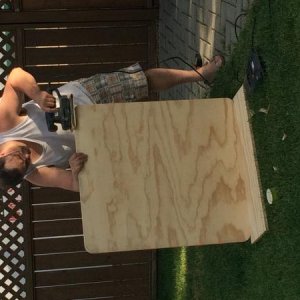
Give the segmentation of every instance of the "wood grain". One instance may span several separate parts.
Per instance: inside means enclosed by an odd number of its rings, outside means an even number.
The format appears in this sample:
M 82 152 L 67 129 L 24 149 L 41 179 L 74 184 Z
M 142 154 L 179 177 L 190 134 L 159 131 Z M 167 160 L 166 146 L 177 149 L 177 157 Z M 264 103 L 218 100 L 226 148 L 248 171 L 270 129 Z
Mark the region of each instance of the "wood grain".
M 222 243 L 246 241 L 250 236 L 247 199 L 250 195 L 250 185 L 246 170 L 243 149 L 233 110 L 233 101 L 229 99 L 211 99 L 207 100 L 188 100 L 78 106 L 77 111 L 78 126 L 75 132 L 77 151 L 88 153 L 89 159 L 84 169 L 80 174 L 80 193 L 85 244 L 87 251 L 93 253 Z

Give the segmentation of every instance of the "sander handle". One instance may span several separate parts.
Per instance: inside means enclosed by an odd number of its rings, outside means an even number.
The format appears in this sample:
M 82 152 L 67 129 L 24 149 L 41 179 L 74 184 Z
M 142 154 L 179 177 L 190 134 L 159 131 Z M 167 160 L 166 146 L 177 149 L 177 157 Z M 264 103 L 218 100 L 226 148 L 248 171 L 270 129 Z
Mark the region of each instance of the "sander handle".
M 56 93 L 59 101 L 59 106 L 57 112 L 45 112 L 45 116 L 48 129 L 51 132 L 56 132 L 58 128 L 55 124 L 56 123 L 60 123 L 62 127 L 63 130 L 67 130 L 72 129 L 72 120 L 71 122 L 73 112 L 71 111 L 72 107 L 71 103 L 73 100 L 64 95 L 63 94 L 62 96 L 57 88 L 51 88 L 50 83 L 47 89 L 47 92 L 51 94 Z

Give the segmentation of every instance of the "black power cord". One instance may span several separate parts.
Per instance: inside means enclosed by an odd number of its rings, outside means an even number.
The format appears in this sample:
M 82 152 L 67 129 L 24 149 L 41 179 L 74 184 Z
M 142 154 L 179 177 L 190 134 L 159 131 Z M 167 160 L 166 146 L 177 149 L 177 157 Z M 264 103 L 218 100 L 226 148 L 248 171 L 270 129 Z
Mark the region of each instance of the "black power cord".
M 254 44 L 254 40 L 256 27 L 256 17 L 254 16 L 253 24 L 251 32 L 251 48 L 248 60 L 246 69 L 246 73 L 242 82 L 239 79 L 239 74 L 237 74 L 237 79 L 239 82 L 244 84 L 246 92 L 249 94 L 251 94 L 257 86 L 263 79 L 265 71 L 264 65 L 265 65 L 263 60 L 259 54 Z M 242 13 L 236 18 L 234 26 L 235 28 L 235 34 L 238 41 L 237 27 L 237 24 L 240 18 L 249 15 L 246 13 Z
M 247 13 L 242 13 L 238 15 L 235 20 L 234 26 L 235 34 L 237 40 L 237 42 L 239 38 L 238 37 L 237 28 L 238 24 L 238 20 L 239 21 L 241 17 L 243 17 L 247 16 Z

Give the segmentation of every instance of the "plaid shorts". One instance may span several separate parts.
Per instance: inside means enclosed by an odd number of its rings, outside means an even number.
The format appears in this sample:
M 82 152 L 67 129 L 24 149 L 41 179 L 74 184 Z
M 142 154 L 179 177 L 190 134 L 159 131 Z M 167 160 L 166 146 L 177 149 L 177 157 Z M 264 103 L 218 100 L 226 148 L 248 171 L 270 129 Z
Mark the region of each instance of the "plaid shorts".
M 137 63 L 135 64 L 112 73 L 100 73 L 92 76 L 88 78 L 84 78 L 77 80 L 83 87 L 88 93 L 92 101 L 96 104 L 102 103 L 125 102 L 130 102 L 148 98 L 148 86 L 147 79 L 140 65 Z

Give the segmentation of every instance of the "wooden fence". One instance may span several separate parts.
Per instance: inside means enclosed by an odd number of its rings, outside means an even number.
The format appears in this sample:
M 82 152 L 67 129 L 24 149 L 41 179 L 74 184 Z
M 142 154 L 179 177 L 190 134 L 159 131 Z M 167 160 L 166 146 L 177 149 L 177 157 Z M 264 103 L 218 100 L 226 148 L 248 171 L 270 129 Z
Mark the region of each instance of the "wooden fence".
M 36 299 L 40 300 L 53 299 L 57 300 L 72 299 L 155 299 L 155 251 L 126 252 L 94 255 L 89 254 L 84 250 L 79 194 L 56 189 L 35 187 L 24 183 L 2 194 L 0 229 L 0 287 L 1 299 Z M 145 68 L 156 65 L 157 50 L 156 39 L 156 30 L 158 14 L 157 1 L 145 0 L 104 1 L 96 0 L 78 1 L 74 0 L 48 1 L 19 0 L 9 1 L 1 0 L 0 8 L 0 89 L 3 89 L 8 74 L 14 66 L 20 66 L 33 74 L 42 88 L 49 82 L 59 85 L 71 80 L 124 67 L 138 61 Z

